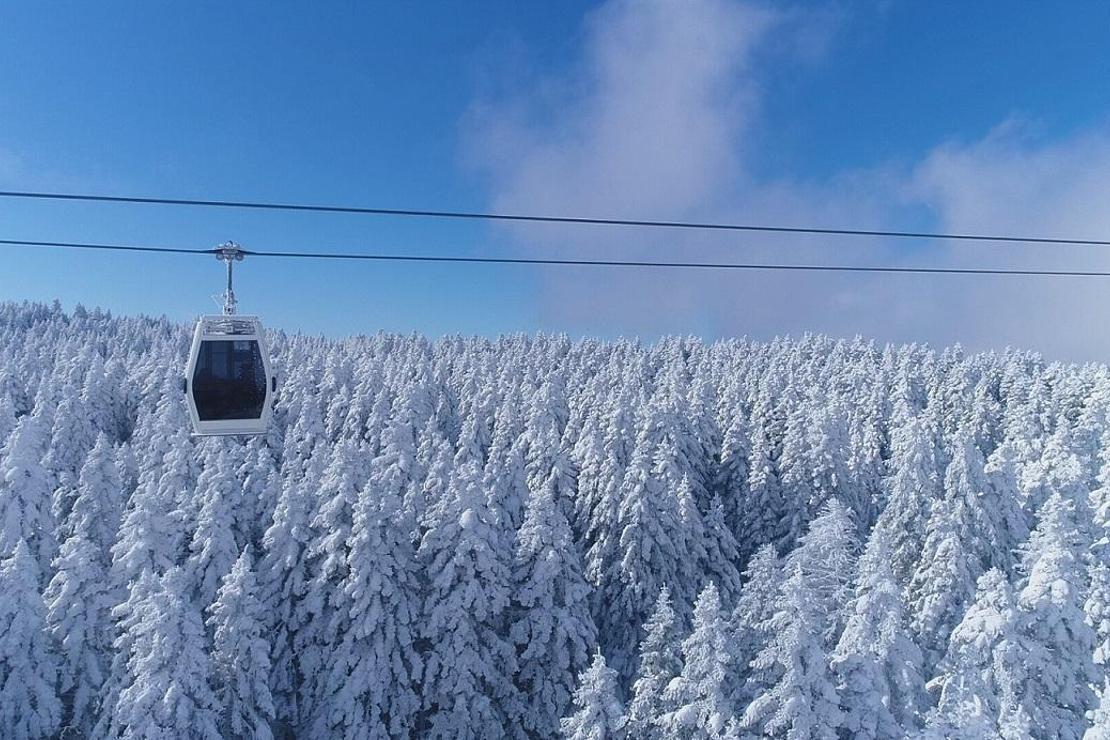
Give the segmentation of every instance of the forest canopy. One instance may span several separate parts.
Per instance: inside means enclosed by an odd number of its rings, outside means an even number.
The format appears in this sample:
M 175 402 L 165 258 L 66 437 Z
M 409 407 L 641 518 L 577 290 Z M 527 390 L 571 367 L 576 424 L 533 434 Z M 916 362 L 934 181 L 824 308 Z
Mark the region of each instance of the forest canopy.
M 258 438 L 193 438 L 181 382 L 190 328 L 173 322 L 37 304 L 1 303 L 0 316 L 0 737 L 472 737 L 669 738 L 1110 737 L 1110 538 L 1110 370 L 1048 362 L 1028 351 L 985 353 L 812 336 L 766 342 L 669 337 L 652 344 L 513 334 L 499 339 L 378 335 L 338 340 L 274 332 L 269 341 L 279 382 L 270 431 Z

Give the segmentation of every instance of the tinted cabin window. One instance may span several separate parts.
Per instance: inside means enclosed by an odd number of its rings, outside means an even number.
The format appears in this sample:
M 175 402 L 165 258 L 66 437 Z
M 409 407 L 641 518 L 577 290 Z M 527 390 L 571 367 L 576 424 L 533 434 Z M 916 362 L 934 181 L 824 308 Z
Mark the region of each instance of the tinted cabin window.
M 260 349 L 257 341 L 210 340 L 201 342 L 192 382 L 193 397 L 201 421 L 252 419 L 260 418 L 265 400 L 267 385 Z

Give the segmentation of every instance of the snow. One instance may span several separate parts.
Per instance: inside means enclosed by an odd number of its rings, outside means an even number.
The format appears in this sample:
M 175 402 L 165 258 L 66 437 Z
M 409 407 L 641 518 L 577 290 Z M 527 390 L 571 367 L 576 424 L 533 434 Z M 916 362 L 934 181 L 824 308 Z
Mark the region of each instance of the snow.
M 0 305 L 0 737 L 84 737 L 568 737 L 573 738 L 1110 737 L 1110 369 L 1054 364 L 1019 351 L 985 354 L 812 337 L 763 343 L 667 337 L 652 345 L 521 335 L 491 339 L 378 335 L 341 340 L 273 333 L 274 365 L 283 379 L 269 433 L 253 440 L 191 438 L 179 380 L 189 329 L 172 322 L 29 304 Z

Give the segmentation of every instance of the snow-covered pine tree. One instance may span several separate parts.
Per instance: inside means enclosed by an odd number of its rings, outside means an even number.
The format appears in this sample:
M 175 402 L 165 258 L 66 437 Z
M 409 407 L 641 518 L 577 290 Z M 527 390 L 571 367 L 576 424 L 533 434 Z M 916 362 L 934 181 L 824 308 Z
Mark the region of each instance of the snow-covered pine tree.
M 1088 496 L 1088 502 L 1092 511 L 1091 534 L 1093 555 L 1110 565 L 1110 377 L 1105 384 L 1097 385 L 1096 398 L 1093 405 L 1105 408 L 1105 414 L 1102 419 L 1096 451 L 1090 457 L 1099 462 L 1099 468 L 1096 478 Z
M 111 610 L 115 603 L 116 590 L 112 588 L 106 548 L 93 543 L 94 532 L 88 531 L 101 522 L 81 516 L 72 533 L 63 543 L 53 563 L 54 574 L 44 594 L 47 610 L 47 626 L 60 654 L 59 691 L 65 701 L 66 725 L 81 733 L 88 733 L 94 723 L 102 688 L 108 674 L 111 658 L 112 627 Z M 102 493 L 82 485 L 82 492 L 74 506 L 74 513 L 81 511 L 92 514 L 93 506 L 82 506 L 83 496 L 93 497 Z
M 117 736 L 123 731 L 116 720 L 115 709 L 120 693 L 131 682 L 129 660 L 139 632 L 137 627 L 146 609 L 146 601 L 152 592 L 158 588 L 158 578 L 149 570 L 145 570 L 133 581 L 129 583 L 125 592 L 127 597 L 111 609 L 111 617 L 115 625 L 111 633 L 112 643 L 111 661 L 107 677 L 102 688 L 98 714 L 91 735 L 95 737 L 108 737 Z
M 123 496 L 123 486 L 119 475 L 115 450 L 107 436 L 100 433 L 80 472 L 77 492 L 67 519 L 60 529 L 68 535 L 80 532 L 95 548 L 105 559 L 119 534 Z
M 329 699 L 326 668 L 330 655 L 347 629 L 350 608 L 341 585 L 348 574 L 348 541 L 351 535 L 355 503 L 366 478 L 367 447 L 353 440 L 338 441 L 315 491 L 309 491 L 310 501 L 316 505 L 311 519 L 305 566 L 308 577 L 303 598 L 297 604 L 300 613 L 296 619 L 300 627 L 294 635 L 294 647 L 301 678 L 300 702 L 307 717 L 326 710 Z
M 834 499 L 813 522 L 786 563 L 786 576 L 776 601 L 775 612 L 767 626 L 771 640 L 752 663 L 753 681 L 765 687 L 744 710 L 742 724 L 754 732 L 772 737 L 833 739 L 844 720 L 844 714 L 840 708 L 835 676 L 829 666 L 829 655 L 837 635 L 838 614 L 834 610 L 843 588 L 844 571 L 837 572 L 835 563 L 845 566 L 849 544 L 850 519 L 845 508 Z
M 66 700 L 67 724 L 87 732 L 95 720 L 101 692 L 112 662 L 112 607 L 127 594 L 113 579 L 111 572 L 110 549 L 119 533 L 122 490 L 116 467 L 116 455 L 106 435 L 101 433 L 81 470 L 76 495 L 63 530 L 69 533 L 52 566 L 54 573 L 45 593 L 48 609 L 48 625 L 61 652 L 60 689 Z
M 987 459 L 984 469 L 990 489 L 990 506 L 997 507 L 996 519 L 1001 525 L 999 533 L 1005 540 L 994 543 L 990 560 L 1004 570 L 1008 576 L 1013 576 L 1016 565 L 1018 546 L 1028 538 L 1030 527 L 1029 514 L 1022 509 L 1022 495 L 1019 483 L 1019 466 L 1014 442 L 1006 440 L 997 446 Z
M 802 561 L 802 567 L 807 573 L 810 587 L 814 589 L 827 617 L 825 640 L 826 647 L 830 652 L 838 640 L 847 616 L 847 606 L 853 595 L 853 579 L 858 551 L 857 530 L 853 511 L 833 497 L 821 509 L 803 538 L 806 546 L 797 548 L 789 557 Z
M 683 535 L 683 549 L 686 554 L 686 562 L 680 577 L 684 583 L 689 583 L 691 602 L 700 590 L 700 584 L 706 576 L 709 569 L 707 534 L 704 517 L 697 503 L 693 485 L 688 474 L 684 474 L 674 491 L 680 525 L 680 531 Z M 733 564 L 717 562 L 715 566 L 732 566 L 732 583 L 739 579 Z
M 783 565 L 772 544 L 764 544 L 750 560 L 743 577 L 744 584 L 731 617 L 733 636 L 730 642 L 731 660 L 733 671 L 731 682 L 733 689 L 733 704 L 741 712 L 766 686 L 760 683 L 759 677 L 751 676 L 751 663 L 766 646 L 772 635 L 769 631 L 770 621 L 775 612 L 779 587 L 783 576 Z
M 908 629 L 906 615 L 899 588 L 894 581 L 889 548 L 884 530 L 874 530 L 864 553 L 858 563 L 854 598 L 849 605 L 846 625 L 831 660 L 832 667 L 838 677 L 841 706 L 845 711 L 844 730 L 855 738 L 904 737 L 915 730 L 926 703 L 921 654 Z
M 807 404 L 797 403 L 789 406 L 777 465 L 783 493 L 780 519 L 777 524 L 782 542 L 787 550 L 803 535 L 812 512 L 811 505 L 819 506 L 824 502 L 821 498 L 824 492 L 816 489 L 808 430 L 812 426 L 811 409 Z
M 960 535 L 965 549 L 972 558 L 971 566 L 974 576 L 991 567 L 999 567 L 1005 571 L 1012 566 L 1013 553 L 1028 533 L 1019 502 L 1011 489 L 995 488 L 985 470 L 986 464 L 982 454 L 969 433 L 960 431 L 952 444 L 951 461 L 945 473 L 945 497 L 956 505 L 956 509 L 960 514 Z M 1002 480 L 996 478 L 995 482 L 1002 484 Z
M 411 537 L 404 524 L 411 524 L 401 503 L 410 461 L 394 435 L 399 430 L 392 425 L 385 430 L 381 454 L 372 462 L 370 479 L 359 494 L 349 544 L 348 573 L 343 585 L 349 605 L 349 625 L 329 654 L 325 668 L 324 699 L 312 721 L 312 733 L 319 736 L 395 737 L 413 734 L 421 701 L 416 689 L 424 666 L 416 647 L 421 611 L 415 558 Z
M 888 388 L 880 379 L 868 375 L 857 380 L 858 385 L 853 389 L 852 399 L 855 403 L 854 408 L 849 406 L 849 452 L 845 467 L 849 476 L 848 488 L 856 492 L 856 500 L 863 516 L 859 523 L 861 532 L 870 532 L 878 515 L 885 507 L 886 502 L 882 479 L 887 468 L 886 459 L 889 455 L 889 442 L 884 425 L 883 413 Z M 862 375 L 862 368 L 867 366 L 860 362 Z
M 36 561 L 36 572 L 41 573 L 48 569 L 54 550 L 55 521 L 52 514 L 50 482 L 40 462 L 47 444 L 44 422 L 38 413 L 23 416 L 14 431 L 0 450 L 0 558 L 10 556 L 18 542 L 23 541 Z
M 592 613 L 600 628 L 604 622 L 603 615 L 608 612 L 603 586 L 612 572 L 614 563 L 619 557 L 619 543 L 620 533 L 618 523 L 624 478 L 632 452 L 634 417 L 631 395 L 627 390 L 612 400 L 603 434 L 602 462 L 599 472 L 597 503 L 584 527 L 585 554 L 584 559 L 585 575 L 592 588 Z
M 766 507 L 753 506 L 749 509 L 749 461 L 751 454 L 751 430 L 746 416 L 741 409 L 735 409 L 723 437 L 714 487 L 724 508 L 725 519 L 730 529 L 739 538 L 745 561 L 762 543 L 758 539 L 772 531 L 774 521 Z
M 1029 650 L 1025 658 L 1027 682 L 1020 696 L 1024 708 L 1034 724 L 1034 734 L 1062 738 L 1079 738 L 1086 710 L 1094 709 L 1095 699 L 1091 686 L 1097 680 L 1093 665 L 1094 633 L 1086 623 L 1083 606 L 1087 588 L 1086 573 L 1082 565 L 1084 546 L 1077 521 L 1074 501 L 1053 492 L 1040 508 L 1036 527 L 1022 550 L 1021 572 L 1025 575 L 1018 599 L 1021 615 L 1021 631 Z
M 184 523 L 179 504 L 186 491 L 193 491 L 192 445 L 186 428 L 173 429 L 166 426 L 177 417 L 165 412 L 156 428 L 155 434 L 166 436 L 167 450 L 158 465 L 150 464 L 141 475 L 139 484 L 125 507 L 118 538 L 112 549 L 113 578 L 116 585 L 123 588 L 136 581 L 145 570 L 158 575 L 179 563 L 184 539 Z
M 481 454 L 472 437 L 463 432 L 442 514 L 421 541 L 419 556 L 430 578 L 425 599 L 421 637 L 427 652 L 423 683 L 424 715 L 420 732 L 432 738 L 476 738 L 500 736 L 509 731 L 509 719 L 516 715 L 516 693 L 511 678 L 515 671 L 515 652 L 505 636 L 504 620 L 509 601 L 510 574 L 495 549 L 500 539 L 482 487 Z
M 114 711 L 120 692 L 131 681 L 128 662 L 137 637 L 136 626 L 143 617 L 146 601 L 157 587 L 159 577 L 179 562 L 184 538 L 184 523 L 179 503 L 186 489 L 191 490 L 193 474 L 192 447 L 180 399 L 171 393 L 167 384 L 161 384 L 164 393 L 151 416 L 143 418 L 148 430 L 136 443 L 146 456 L 141 463 L 138 484 L 127 503 L 120 525 L 118 538 L 111 548 L 112 585 L 121 601 L 112 608 L 113 632 L 113 653 L 94 733 L 98 737 L 120 730 Z M 84 505 L 80 498 L 74 505 L 79 509 Z
M 528 494 L 527 490 L 524 451 L 526 443 L 522 438 L 509 436 L 516 424 L 512 413 L 506 411 L 498 415 L 489 457 L 484 470 L 484 483 L 490 499 L 489 506 L 498 517 L 504 531 L 515 532 L 520 526 Z
M 661 443 L 662 411 L 657 405 L 647 407 L 641 420 L 635 449 L 622 486 L 623 493 L 617 523 L 620 532 L 619 549 L 620 557 L 603 583 L 606 608 L 602 615 L 601 634 L 608 639 L 601 645 L 613 668 L 627 681 L 634 674 L 636 637 L 663 584 L 668 586 L 682 610 L 688 609 L 690 592 L 695 586 L 686 576 L 691 567 L 686 549 L 687 538 L 683 526 L 675 489 L 665 487 L 666 472 L 674 466 L 674 459 Z
M 778 472 L 775 442 L 770 438 L 771 431 L 765 427 L 760 418 L 755 417 L 751 427 L 751 437 L 748 462 L 748 500 L 741 514 L 741 520 L 736 531 L 738 540 L 742 547 L 752 551 L 763 544 L 772 543 L 779 549 L 785 550 L 792 546 L 793 542 L 786 542 L 781 522 L 785 505 L 784 494 Z
M 590 651 L 596 643 L 596 629 L 589 611 L 588 596 L 589 589 L 583 577 L 581 562 L 559 499 L 558 469 L 553 469 L 546 482 L 530 496 L 523 524 L 518 534 L 513 571 L 512 622 L 509 635 L 517 647 L 519 672 L 516 678 L 522 700 L 520 723 L 527 732 L 540 736 L 551 736 L 558 730 L 559 720 L 567 711 L 578 674 L 586 668 Z
M 117 422 L 119 405 L 124 393 L 117 374 L 120 363 L 114 363 L 112 367 L 108 367 L 103 354 L 94 347 L 87 361 L 82 363 L 85 370 L 80 391 L 80 397 L 87 412 L 88 419 L 94 430 L 89 443 L 101 432 L 112 438 L 117 438 L 123 430 Z
M 909 416 L 904 426 L 895 429 L 892 435 L 893 458 L 890 462 L 891 474 L 885 481 L 887 503 L 877 520 L 875 529 L 882 532 L 889 543 L 894 578 L 901 588 L 906 588 L 920 559 L 926 536 L 926 529 L 932 502 L 940 497 L 940 483 L 932 438 L 922 419 L 916 416 Z
M 398 520 L 398 524 L 408 530 L 414 545 L 420 518 L 415 512 L 403 508 L 404 501 L 415 493 L 425 473 L 418 460 L 418 449 L 419 441 L 414 423 L 420 413 L 423 390 L 409 383 L 401 392 L 395 400 L 390 419 L 382 432 L 379 453 L 370 463 L 369 478 L 377 481 L 376 486 L 388 488 L 397 498 L 398 504 L 406 516 Z
M 180 568 L 173 567 L 151 587 L 140 589 L 145 595 L 141 603 L 131 610 L 132 617 L 121 640 L 129 645 L 126 662 L 127 680 L 119 692 L 112 707 L 113 725 L 123 737 L 174 737 L 186 732 L 197 738 L 220 738 L 218 723 L 220 711 L 219 703 L 209 684 L 211 671 L 201 613 L 188 599 L 192 586 L 189 576 Z
M 1101 694 L 1101 699 L 1098 706 L 1090 715 L 1091 722 L 1083 736 L 1083 740 L 1110 740 L 1110 679 L 1104 679 Z
M 14 402 L 9 394 L 4 392 L 0 392 L 0 439 L 7 441 L 17 425 L 17 421 Z M 9 377 L 7 375 L 0 377 L 0 384 Z
M 626 719 L 619 698 L 618 678 L 615 671 L 607 667 L 604 656 L 598 650 L 591 664 L 581 675 L 573 699 L 573 704 L 577 711 L 561 720 L 561 736 L 566 740 L 622 740 L 625 736 Z
M 1110 671 L 1110 565 L 1098 558 L 1093 558 L 1089 568 L 1089 586 L 1084 606 L 1087 624 L 1093 629 L 1095 645 L 1093 653 L 1093 661 L 1098 668 L 1104 671 Z
M 417 538 L 414 545 L 419 546 L 419 539 L 426 531 L 435 527 L 442 518 L 448 501 L 447 493 L 453 468 L 454 448 L 438 428 L 436 420 L 432 418 L 423 432 L 418 450 L 418 463 L 426 471 L 422 485 L 413 486 L 404 499 L 403 504 L 407 517 L 417 522 L 413 533 Z
M 264 635 L 264 617 L 249 548 L 245 548 L 222 581 L 214 602 L 208 608 L 207 624 L 213 639 L 211 656 L 213 680 L 220 709 L 220 733 L 223 738 L 251 738 L 255 740 L 270 740 L 272 733 L 270 724 L 274 717 L 274 707 L 268 684 L 270 676 L 270 646 Z
M 69 387 L 54 414 L 52 427 L 42 464 L 49 477 L 52 493 L 52 509 L 55 520 L 60 523 L 64 522 L 75 497 L 79 473 L 86 457 L 96 441 L 97 433 L 90 416 L 89 410 L 81 400 L 78 389 Z
M 62 716 L 62 707 L 57 694 L 58 664 L 48 638 L 45 606 L 39 590 L 39 570 L 27 544 L 18 539 L 12 546 L 11 553 L 0 561 L 0 643 L 0 734 L 13 740 L 30 740 L 53 737 L 60 727 Z
M 721 736 L 734 713 L 727 681 L 729 669 L 728 625 L 721 611 L 719 595 L 715 585 L 711 581 L 701 592 L 694 607 L 692 632 L 682 643 L 683 666 L 679 675 L 669 682 L 663 697 L 671 709 L 657 720 L 663 731 L 664 737 L 709 739 Z
M 1005 695 L 1011 695 L 1023 682 L 1024 641 L 1018 631 L 1018 615 L 1015 595 L 1004 573 L 992 568 L 979 578 L 975 598 L 952 633 L 946 654 L 937 669 L 937 675 L 929 683 L 930 690 L 938 696 L 937 704 L 928 714 L 924 734 L 926 738 L 998 736 Z
M 302 625 L 303 611 L 300 606 L 307 589 L 306 553 L 309 537 L 309 519 L 313 492 L 319 484 L 326 462 L 326 449 L 322 445 L 311 450 L 308 458 L 296 467 L 303 467 L 296 476 L 285 476 L 271 523 L 263 537 L 264 554 L 258 568 L 261 598 L 266 607 L 267 623 L 271 646 L 271 692 L 275 701 L 275 712 L 279 719 L 292 725 L 299 724 L 301 713 L 297 698 L 300 685 L 293 642 Z
M 724 508 L 718 496 L 714 493 L 710 499 L 709 508 L 704 518 L 704 546 L 705 554 L 702 569 L 702 580 L 716 584 L 719 592 L 722 604 L 734 604 L 741 589 L 742 580 L 738 568 L 740 561 L 739 546 L 727 523 Z
M 243 451 L 243 457 L 236 470 L 236 478 L 241 481 L 242 494 L 236 511 L 235 522 L 236 541 L 248 543 L 261 543 L 266 530 L 270 523 L 280 495 L 281 485 L 280 475 L 271 449 L 255 437 Z
M 680 650 L 681 623 L 673 606 L 669 590 L 665 585 L 660 591 L 653 612 L 643 626 L 645 636 L 640 645 L 638 671 L 632 687 L 632 697 L 628 707 L 627 728 L 630 736 L 647 740 L 661 736 L 661 730 L 655 721 L 665 713 L 667 705 L 664 700 L 664 693 L 671 680 L 678 676 L 683 666 Z
M 606 464 L 603 425 L 600 408 L 591 408 L 589 412 L 583 411 L 584 417 L 580 434 L 571 452 L 571 458 L 578 472 L 577 479 L 577 491 L 572 502 L 574 507 L 574 517 L 571 522 L 575 537 L 583 552 L 587 552 L 590 542 L 590 528 L 602 500 L 603 488 L 603 472 Z
M 1036 512 L 1055 491 L 1075 501 L 1077 505 L 1086 505 L 1092 488 L 1087 463 L 1077 454 L 1076 443 L 1070 425 L 1061 423 L 1044 441 L 1039 457 L 1027 463 L 1020 469 L 1019 486 L 1023 496 L 1023 505 L 1027 511 Z
M 240 548 L 235 535 L 235 514 L 241 501 L 241 487 L 236 478 L 232 460 L 222 443 L 216 442 L 208 459 L 208 464 L 198 478 L 195 497 L 201 502 L 189 548 L 190 552 L 187 568 L 196 589 L 196 603 L 203 609 L 213 603 L 222 578 L 229 572 L 239 556 Z
M 540 387 L 531 400 L 525 421 L 523 437 L 526 441 L 524 453 L 527 481 L 530 491 L 545 485 L 558 458 L 565 455 L 561 442 L 568 414 L 565 385 L 562 378 L 553 374 Z
M 951 633 L 973 596 L 976 573 L 972 568 L 978 565 L 967 553 L 961 533 L 961 501 L 951 502 L 944 499 L 934 502 L 928 523 L 925 543 L 920 560 L 907 589 L 907 600 L 911 619 L 910 623 L 922 652 L 925 675 L 932 675 L 934 668 L 943 656 Z

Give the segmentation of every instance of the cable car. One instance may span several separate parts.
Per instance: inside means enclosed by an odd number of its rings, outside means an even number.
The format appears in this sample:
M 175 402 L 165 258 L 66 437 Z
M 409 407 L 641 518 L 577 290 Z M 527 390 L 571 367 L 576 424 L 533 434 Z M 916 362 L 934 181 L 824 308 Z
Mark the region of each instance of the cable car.
M 214 250 L 219 260 L 227 262 L 228 283 L 224 299 L 224 314 L 200 316 L 195 329 L 186 370 L 185 387 L 194 434 L 200 436 L 225 435 L 259 435 L 267 432 L 276 388 L 276 377 L 271 371 L 262 324 L 258 317 L 235 314 L 237 304 L 231 285 L 231 266 L 233 261 L 242 261 L 243 251 L 230 241 Z

